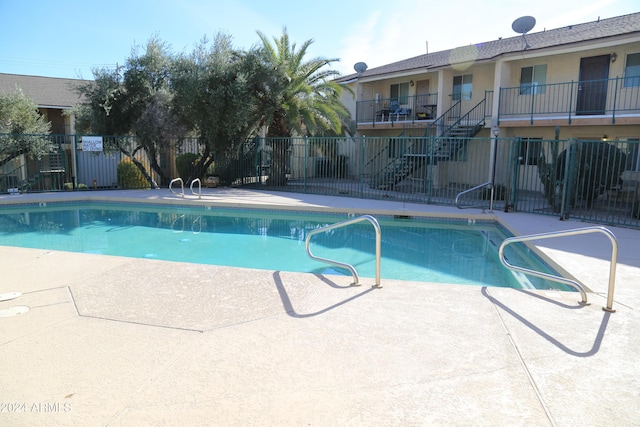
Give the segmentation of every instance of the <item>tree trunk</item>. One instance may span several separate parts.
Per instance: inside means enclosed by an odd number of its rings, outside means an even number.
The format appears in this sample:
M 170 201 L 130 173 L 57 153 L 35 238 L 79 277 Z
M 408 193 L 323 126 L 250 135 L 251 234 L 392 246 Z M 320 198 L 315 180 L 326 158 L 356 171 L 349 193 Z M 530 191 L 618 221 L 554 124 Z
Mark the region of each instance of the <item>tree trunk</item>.
M 286 179 L 288 151 L 290 142 L 290 134 L 288 130 L 283 112 L 275 112 L 273 121 L 269 126 L 267 135 L 268 139 L 268 144 L 271 148 L 271 159 L 268 179 L 267 180 L 267 185 L 274 186 L 283 186 L 287 185 L 287 177 Z

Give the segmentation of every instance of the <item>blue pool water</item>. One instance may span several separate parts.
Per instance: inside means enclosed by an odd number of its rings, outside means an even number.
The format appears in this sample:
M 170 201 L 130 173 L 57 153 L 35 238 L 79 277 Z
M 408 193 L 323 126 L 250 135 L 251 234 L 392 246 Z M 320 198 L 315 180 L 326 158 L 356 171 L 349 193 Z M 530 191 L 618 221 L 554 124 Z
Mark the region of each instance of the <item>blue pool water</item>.
M 327 214 L 211 208 L 171 207 L 155 205 L 139 205 L 90 202 L 85 204 L 49 204 L 45 206 L 14 206 L 0 209 L 0 245 L 141 258 L 285 271 L 349 275 L 348 271 L 311 259 L 305 251 L 305 237 L 310 230 L 347 219 L 347 214 Z M 559 284 L 511 272 L 502 266 L 497 255 L 497 248 L 508 234 L 494 222 L 477 222 L 413 219 L 376 216 L 382 231 L 381 278 L 430 282 L 524 288 L 558 288 Z M 364 222 L 313 236 L 310 249 L 316 255 L 353 264 L 361 277 L 375 277 L 375 231 L 370 223 Z M 512 245 L 505 254 L 511 263 L 548 272 L 552 271 L 525 248 Z

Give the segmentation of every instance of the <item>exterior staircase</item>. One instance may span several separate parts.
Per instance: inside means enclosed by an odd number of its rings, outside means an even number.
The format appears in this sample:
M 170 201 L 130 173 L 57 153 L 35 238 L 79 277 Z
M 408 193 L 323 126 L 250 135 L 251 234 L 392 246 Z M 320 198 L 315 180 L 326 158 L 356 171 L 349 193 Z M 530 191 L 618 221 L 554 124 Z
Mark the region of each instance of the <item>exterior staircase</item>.
M 486 99 L 484 99 L 465 114 L 460 117 L 460 101 L 456 102 L 451 108 L 426 128 L 424 138 L 416 138 L 408 139 L 404 149 L 404 153 L 390 159 L 386 166 L 379 173 L 372 186 L 379 189 L 393 189 L 400 183 L 413 175 L 416 170 L 425 164 L 435 164 L 439 161 L 451 160 L 465 147 L 469 139 L 477 135 L 485 125 L 485 113 Z
M 43 190 L 51 191 L 52 190 L 61 190 L 64 188 L 65 174 L 66 170 L 64 156 L 62 150 L 59 150 L 43 155 L 37 164 L 38 172 L 30 176 L 26 179 L 18 183 L 18 188 L 20 192 L 25 192 Z

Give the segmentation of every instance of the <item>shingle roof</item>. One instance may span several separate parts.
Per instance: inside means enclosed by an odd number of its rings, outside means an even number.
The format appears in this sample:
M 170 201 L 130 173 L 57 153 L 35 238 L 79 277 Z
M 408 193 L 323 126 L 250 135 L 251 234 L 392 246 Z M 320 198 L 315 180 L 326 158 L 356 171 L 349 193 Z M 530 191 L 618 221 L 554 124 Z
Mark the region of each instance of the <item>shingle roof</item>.
M 58 107 L 62 109 L 72 107 L 79 102 L 80 97 L 75 89 L 78 85 L 87 82 L 86 80 L 34 76 L 11 74 L 4 74 L 0 73 L 0 93 L 6 94 L 15 92 L 16 86 L 20 87 L 25 94 L 34 100 L 37 105 L 41 107 Z
M 508 53 L 519 52 L 525 50 L 525 39 L 519 35 L 513 37 L 486 42 L 418 56 L 367 70 L 359 75 L 354 73 L 337 79 L 340 83 L 358 77 L 369 77 L 421 69 L 425 70 L 439 68 L 466 61 L 486 61 Z M 636 33 L 640 33 L 640 12 L 591 22 L 566 26 L 561 28 L 526 34 L 526 41 L 530 46 L 526 51 L 531 51 L 611 37 Z

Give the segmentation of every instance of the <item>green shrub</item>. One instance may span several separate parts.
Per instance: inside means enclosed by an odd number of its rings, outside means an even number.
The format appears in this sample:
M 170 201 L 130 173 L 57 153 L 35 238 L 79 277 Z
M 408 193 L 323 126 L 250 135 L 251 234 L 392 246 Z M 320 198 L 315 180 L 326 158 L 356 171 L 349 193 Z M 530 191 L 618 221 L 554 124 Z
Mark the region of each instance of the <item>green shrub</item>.
M 193 170 L 198 160 L 199 156 L 193 153 L 185 153 L 176 157 L 176 167 L 178 175 L 184 180 L 186 180 Z
M 570 153 L 574 160 L 575 166 L 571 177 L 573 181 L 571 191 L 571 205 L 574 206 L 577 199 L 585 200 L 587 207 L 591 207 L 593 202 L 606 189 L 613 188 L 618 184 L 626 162 L 626 154 L 616 147 L 605 142 L 582 141 L 572 145 L 560 153 L 557 160 L 556 171 L 557 180 L 564 180 L 566 159 Z M 597 167 L 592 165 L 602 165 Z
M 117 169 L 118 183 L 118 187 L 127 189 L 136 188 L 149 188 L 149 183 L 137 166 L 128 160 L 124 160 L 119 163 Z
M 69 182 L 65 182 L 67 183 L 64 183 L 64 190 L 70 191 L 74 189 L 73 187 L 73 183 Z M 79 183 L 76 187 L 75 189 L 78 190 L 86 190 L 88 189 L 87 185 L 83 184 L 84 183 Z

